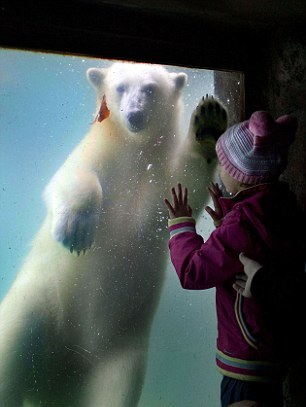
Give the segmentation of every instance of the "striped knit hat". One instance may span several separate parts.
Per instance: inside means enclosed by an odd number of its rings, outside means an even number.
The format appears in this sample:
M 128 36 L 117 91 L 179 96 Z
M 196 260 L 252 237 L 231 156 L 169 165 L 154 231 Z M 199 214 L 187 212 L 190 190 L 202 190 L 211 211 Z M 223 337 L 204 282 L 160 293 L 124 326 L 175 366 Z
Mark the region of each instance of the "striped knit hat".
M 264 182 L 268 182 L 277 178 L 286 168 L 289 145 L 293 142 L 297 128 L 297 122 L 296 118 L 286 115 L 280 117 L 275 121 L 266 111 L 257 111 L 251 115 L 250 119 L 229 128 L 219 138 L 216 145 L 216 150 L 219 161 L 227 173 L 235 179 L 246 184 L 256 184 Z

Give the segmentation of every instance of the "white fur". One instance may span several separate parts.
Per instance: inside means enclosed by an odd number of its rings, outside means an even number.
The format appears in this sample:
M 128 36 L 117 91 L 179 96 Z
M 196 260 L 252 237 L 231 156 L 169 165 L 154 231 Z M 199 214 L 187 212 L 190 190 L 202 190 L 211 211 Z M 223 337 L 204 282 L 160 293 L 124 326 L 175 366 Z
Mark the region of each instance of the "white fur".
M 214 167 L 209 167 L 204 156 L 198 151 L 191 133 L 188 140 L 180 139 L 179 131 L 182 112 L 181 91 L 187 80 L 186 74 L 171 74 L 159 66 L 140 64 L 117 63 L 108 69 L 100 70 L 94 68 L 88 71 L 88 78 L 97 90 L 97 110 L 104 94 L 111 113 L 109 118 L 93 124 L 88 133 L 47 185 L 44 195 L 48 214 L 32 243 L 32 247 L 13 285 L 0 306 L 0 405 L 4 407 L 40 406 L 55 407 L 136 407 L 144 380 L 150 327 L 161 292 L 167 255 L 168 232 L 166 225 L 167 214 L 163 202 L 164 196 L 169 196 L 169 187 L 180 181 L 189 187 L 192 207 L 200 209 L 205 202 L 205 185 Z M 136 128 L 131 127 L 130 119 L 137 111 L 136 120 Z

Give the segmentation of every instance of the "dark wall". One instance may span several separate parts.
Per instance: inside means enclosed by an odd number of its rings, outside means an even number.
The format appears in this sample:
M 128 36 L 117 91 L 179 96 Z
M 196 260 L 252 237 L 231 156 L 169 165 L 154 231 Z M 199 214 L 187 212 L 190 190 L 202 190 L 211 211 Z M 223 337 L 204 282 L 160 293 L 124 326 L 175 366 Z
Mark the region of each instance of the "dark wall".
M 291 147 L 288 166 L 284 176 L 285 180 L 289 182 L 291 187 L 295 192 L 302 207 L 306 210 L 306 106 L 306 44 L 304 36 L 286 36 L 281 34 L 274 35 L 269 46 L 269 55 L 265 61 L 266 69 L 266 81 L 264 86 L 260 86 L 260 80 L 254 73 L 253 77 L 258 81 L 262 102 L 273 114 L 276 117 L 283 114 L 289 113 L 294 115 L 298 118 L 299 126 L 295 142 Z M 287 402 L 285 407 L 302 407 L 306 405 L 306 358 L 301 351 L 301 358 L 297 364 L 293 367 L 290 373 L 286 384 L 287 394 Z M 247 92 L 251 99 L 254 92 L 253 87 Z M 253 104 L 250 100 L 249 105 Z
M 301 205 L 306 209 L 306 110 L 306 45 L 303 39 L 290 37 L 279 41 L 276 37 L 271 53 L 271 63 L 269 67 L 269 82 L 266 92 L 266 96 L 268 100 L 268 106 L 272 112 L 276 114 L 291 113 L 297 117 L 299 122 L 299 126 L 296 140 L 291 149 L 290 159 L 287 171 L 285 177 L 290 183 L 297 194 Z
M 288 166 L 284 176 L 298 196 L 299 203 L 306 209 L 306 134 L 305 130 L 306 120 L 306 40 L 304 35 L 295 33 L 290 33 L 274 32 L 265 43 L 265 49 L 262 55 L 262 58 L 249 65 L 246 75 L 246 113 L 249 114 L 255 110 L 264 108 L 270 111 L 274 117 L 289 113 L 297 117 L 299 124 L 297 135 L 294 143 L 291 147 Z

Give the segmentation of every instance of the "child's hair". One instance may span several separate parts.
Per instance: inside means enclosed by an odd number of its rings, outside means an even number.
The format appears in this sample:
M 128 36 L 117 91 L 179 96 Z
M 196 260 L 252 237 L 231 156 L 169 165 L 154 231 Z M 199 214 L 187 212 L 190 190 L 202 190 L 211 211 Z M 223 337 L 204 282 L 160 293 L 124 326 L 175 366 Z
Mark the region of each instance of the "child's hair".
M 233 126 L 226 130 L 219 138 L 216 145 L 216 150 L 218 157 L 220 163 L 228 174 L 241 183 L 252 185 L 264 182 L 269 182 L 277 179 L 287 166 L 287 159 L 289 146 L 294 140 L 297 127 L 297 119 L 288 115 L 281 116 L 275 121 L 269 113 L 264 111 L 257 111 L 251 115 L 250 119 Z

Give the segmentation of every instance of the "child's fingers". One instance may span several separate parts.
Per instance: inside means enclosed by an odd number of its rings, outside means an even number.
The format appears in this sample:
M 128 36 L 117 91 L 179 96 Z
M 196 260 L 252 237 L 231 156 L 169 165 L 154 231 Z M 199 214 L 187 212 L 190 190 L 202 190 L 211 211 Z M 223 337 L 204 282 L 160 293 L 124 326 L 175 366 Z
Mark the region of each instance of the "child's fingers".
M 178 190 L 178 201 L 181 202 L 182 202 L 182 194 L 183 196 L 182 190 L 182 186 L 179 182 L 177 186 Z
M 215 209 L 219 208 L 220 206 L 218 199 L 218 198 L 217 196 L 213 194 L 211 197 L 212 197 L 213 202 Z
M 248 277 L 247 276 L 245 273 L 238 273 L 235 275 L 236 281 L 246 281 Z
M 216 191 L 216 195 L 217 193 L 218 197 L 220 197 L 224 194 L 222 194 L 222 190 L 218 183 L 215 184 Z
M 213 187 L 212 186 L 208 186 L 208 189 L 211 197 L 214 203 L 214 205 L 218 204 L 219 206 L 219 199 L 222 195 L 223 194 L 219 194 L 221 193 Z
M 235 291 L 239 292 L 240 288 L 236 283 L 233 283 L 232 286 L 233 287 Z
M 241 286 L 235 282 L 232 286 L 235 290 L 236 291 L 241 294 L 244 292 L 245 287 Z
M 210 206 L 206 206 L 205 209 L 205 210 L 212 218 L 217 215 L 215 213 L 215 212 Z
M 221 216 L 215 211 L 211 208 L 212 207 L 207 206 L 205 207 L 205 211 L 209 214 L 212 219 L 215 226 L 216 227 L 220 226 L 222 222 L 222 216 Z
M 245 280 L 241 280 L 237 279 L 234 284 L 238 285 L 237 286 L 242 288 L 245 289 L 246 283 L 246 281 Z
M 213 183 L 212 181 L 209 185 L 209 187 L 217 197 L 218 197 L 222 196 L 222 192 L 218 184 L 219 183 Z
M 218 199 L 214 194 L 211 194 L 211 197 L 213 202 L 214 208 L 214 210 L 217 214 L 217 212 L 219 213 L 220 212 L 221 214 L 222 210 Z
M 178 197 L 176 191 L 174 187 L 173 186 L 171 190 L 173 201 L 174 207 L 177 207 L 178 205 Z
M 187 206 L 188 204 L 188 189 L 186 188 L 184 188 L 183 201 L 184 206 Z
M 211 207 L 207 206 L 206 205 L 205 210 L 210 216 L 213 220 L 214 221 L 215 221 L 219 220 L 219 216 L 216 213 Z
M 215 206 L 217 202 L 217 198 L 213 190 L 209 187 L 208 186 L 208 190 L 214 205 Z
M 165 205 L 166 205 L 170 215 L 170 217 L 173 216 L 175 216 L 175 211 L 173 207 L 169 201 L 167 201 L 169 200 L 165 198 L 164 201 Z

